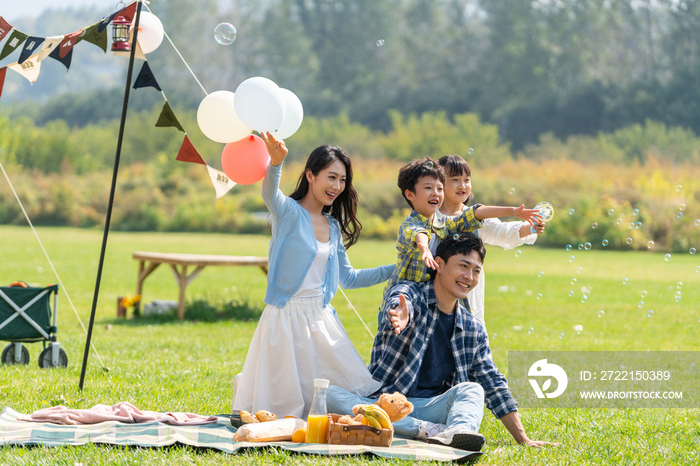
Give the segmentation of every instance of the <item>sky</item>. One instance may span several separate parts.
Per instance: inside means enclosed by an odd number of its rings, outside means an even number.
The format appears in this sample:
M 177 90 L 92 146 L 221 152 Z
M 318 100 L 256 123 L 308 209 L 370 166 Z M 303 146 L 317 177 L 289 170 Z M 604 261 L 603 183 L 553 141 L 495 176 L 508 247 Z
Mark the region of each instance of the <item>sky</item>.
M 14 19 L 26 17 L 37 17 L 44 11 L 51 8 L 56 9 L 60 9 L 77 8 L 87 6 L 100 6 L 104 7 L 105 11 L 113 11 L 119 0 L 0 0 L 0 15 L 6 18 L 11 24 Z

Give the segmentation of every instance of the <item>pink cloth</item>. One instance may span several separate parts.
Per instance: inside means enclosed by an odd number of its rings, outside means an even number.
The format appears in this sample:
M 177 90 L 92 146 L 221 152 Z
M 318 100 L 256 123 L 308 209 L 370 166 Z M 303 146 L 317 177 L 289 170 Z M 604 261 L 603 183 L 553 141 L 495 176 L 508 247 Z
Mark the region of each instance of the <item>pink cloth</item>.
M 62 406 L 58 406 L 42 409 L 35 412 L 29 417 L 21 416 L 20 420 L 36 422 L 46 422 L 65 425 L 96 424 L 107 421 L 117 421 L 127 423 L 161 422 L 172 425 L 199 425 L 217 422 L 217 418 L 213 416 L 204 416 L 186 412 L 182 413 L 142 411 L 127 402 L 120 402 L 113 406 L 105 405 L 97 405 L 89 409 L 72 409 Z

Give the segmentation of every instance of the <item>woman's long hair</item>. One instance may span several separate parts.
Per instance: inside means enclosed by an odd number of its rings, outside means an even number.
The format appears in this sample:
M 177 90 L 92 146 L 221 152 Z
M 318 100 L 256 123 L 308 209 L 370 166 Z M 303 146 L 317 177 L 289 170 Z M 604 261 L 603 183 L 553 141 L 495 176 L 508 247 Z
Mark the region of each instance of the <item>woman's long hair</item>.
M 338 221 L 343 235 L 346 249 L 353 245 L 358 241 L 362 225 L 357 216 L 358 195 L 352 184 L 353 173 L 350 158 L 341 148 L 327 145 L 323 145 L 314 149 L 308 158 L 304 170 L 299 177 L 295 190 L 289 197 L 298 201 L 305 197 L 309 190 L 309 184 L 306 174 L 308 170 L 315 176 L 338 159 L 344 164 L 346 171 L 346 178 L 345 189 L 341 192 L 330 206 L 324 206 L 323 211 L 328 213 Z

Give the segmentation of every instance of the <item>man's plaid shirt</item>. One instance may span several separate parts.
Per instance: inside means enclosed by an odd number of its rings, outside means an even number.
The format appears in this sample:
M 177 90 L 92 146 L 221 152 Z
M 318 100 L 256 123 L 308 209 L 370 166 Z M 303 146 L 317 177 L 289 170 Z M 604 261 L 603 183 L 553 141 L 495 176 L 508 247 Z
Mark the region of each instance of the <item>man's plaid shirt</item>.
M 435 234 L 440 241 L 451 235 L 464 231 L 473 231 L 483 226 L 483 221 L 477 220 L 475 216 L 475 212 L 479 204 L 467 208 L 459 215 L 452 217 L 446 217 L 441 221 L 433 221 L 413 210 L 400 226 L 396 244 L 397 252 L 397 263 L 394 271 L 388 280 L 384 288 L 382 305 L 380 309 L 384 308 L 389 290 L 400 281 L 427 282 L 430 278 L 427 267 L 421 259 L 421 253 L 416 244 L 416 236 L 420 233 L 426 234 L 430 241 Z
M 382 387 L 378 393 L 392 393 L 396 391 L 406 395 L 415 382 L 425 353 L 436 326 L 439 312 L 432 281 L 420 283 L 410 282 L 397 283 L 390 291 L 387 304 L 382 310 L 379 326 L 372 351 L 371 361 L 369 369 L 374 379 L 382 383 Z M 450 342 L 456 370 L 444 384 L 446 388 L 465 382 L 476 382 L 484 389 L 486 406 L 499 418 L 517 409 L 517 404 L 510 393 L 505 376 L 500 374 L 493 360 L 484 326 L 469 313 L 459 302 L 456 310 L 454 331 Z M 400 334 L 396 334 L 390 320 L 389 310 L 398 306 L 400 294 L 405 296 L 409 309 L 410 317 L 407 326 Z

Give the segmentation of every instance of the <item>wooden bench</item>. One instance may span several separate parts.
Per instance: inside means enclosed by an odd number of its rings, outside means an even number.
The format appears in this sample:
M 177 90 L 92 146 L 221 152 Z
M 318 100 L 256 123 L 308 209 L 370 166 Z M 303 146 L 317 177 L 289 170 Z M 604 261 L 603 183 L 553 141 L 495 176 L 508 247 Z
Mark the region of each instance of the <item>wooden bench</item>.
M 178 319 L 183 320 L 185 309 L 185 289 L 199 274 L 207 266 L 259 266 L 266 275 L 268 271 L 268 257 L 242 256 L 207 255 L 197 254 L 158 253 L 142 252 L 133 252 L 133 258 L 139 261 L 137 288 L 136 294 L 142 296 L 143 283 L 148 276 L 162 263 L 170 264 L 179 288 Z M 188 275 L 187 269 L 192 265 L 197 268 Z

